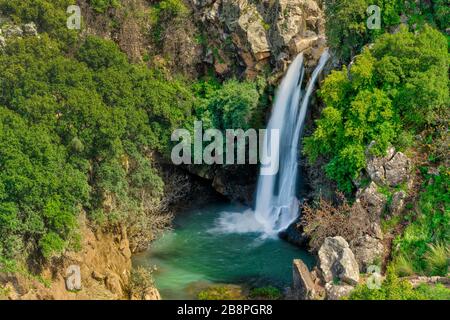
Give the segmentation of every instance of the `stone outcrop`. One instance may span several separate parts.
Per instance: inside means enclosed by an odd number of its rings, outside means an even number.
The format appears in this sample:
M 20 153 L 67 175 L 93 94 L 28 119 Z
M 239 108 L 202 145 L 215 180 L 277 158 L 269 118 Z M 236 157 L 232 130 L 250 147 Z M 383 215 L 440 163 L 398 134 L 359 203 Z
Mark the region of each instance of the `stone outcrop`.
M 324 282 L 328 283 L 338 280 L 351 285 L 356 285 L 359 280 L 359 269 L 358 264 L 353 253 L 349 247 L 349 245 L 344 238 L 338 236 L 336 237 L 330 237 L 326 238 L 318 253 L 320 264 L 320 269 L 323 275 Z
M 350 247 L 355 256 L 355 258 L 358 263 L 361 272 L 366 272 L 368 267 L 380 261 L 383 256 L 384 252 L 384 248 L 383 244 L 381 240 L 374 237 L 368 235 L 364 235 L 350 242 Z
M 336 285 L 329 283 L 328 282 L 325 286 L 327 300 L 340 300 L 344 297 L 347 296 L 353 291 L 354 287 L 350 285 L 345 284 L 341 285 Z
M 313 280 L 312 276 L 307 267 L 302 260 L 297 259 L 293 261 L 293 280 L 292 289 L 291 293 L 294 300 L 312 300 L 317 296 L 316 286 Z
M 127 286 L 129 281 L 131 268 L 131 253 L 129 247 L 129 242 L 125 228 L 121 228 L 107 232 L 100 230 L 93 230 L 87 225 L 88 221 L 83 214 L 79 221 L 81 237 L 81 250 L 77 252 L 73 251 L 67 252 L 60 258 L 42 269 L 39 277 L 51 283 L 50 287 L 35 279 L 15 273 L 11 274 L 0 273 L 0 284 L 8 289 L 7 299 L 39 300 L 43 299 L 70 300 L 98 299 L 102 300 L 109 299 L 128 299 Z M 149 297 L 156 298 L 160 295 L 153 292 Z
M 191 5 L 202 26 L 208 30 L 209 38 L 209 47 L 219 48 L 212 62 L 217 72 L 222 75 L 232 70 L 231 64 L 244 67 L 244 75 L 248 78 L 253 78 L 263 71 L 266 65 L 271 64 L 278 67 L 283 72 L 288 60 L 299 53 L 304 52 L 310 65 L 315 65 L 326 44 L 323 11 L 317 0 L 265 0 L 257 2 L 248 0 L 216 0 L 212 1 L 190 0 Z M 211 55 L 203 60 L 210 61 Z
M 367 163 L 366 170 L 372 181 L 381 186 L 386 185 L 392 187 L 397 186 L 410 180 L 411 162 L 402 152 L 396 152 L 394 148 L 389 148 L 385 157 L 375 157 L 370 154 L 370 149 L 376 144 L 373 142 L 368 146 L 367 157 Z
M 383 211 L 387 203 L 387 197 L 379 192 L 378 191 L 378 186 L 372 181 L 369 186 L 363 189 L 359 189 L 356 195 L 357 199 L 363 203 L 365 209 L 372 215 L 376 217 L 379 217 Z
M 391 202 L 389 206 L 389 211 L 391 215 L 395 216 L 399 214 L 403 211 L 405 204 L 405 199 L 407 198 L 407 194 L 405 191 L 401 190 L 393 194 Z

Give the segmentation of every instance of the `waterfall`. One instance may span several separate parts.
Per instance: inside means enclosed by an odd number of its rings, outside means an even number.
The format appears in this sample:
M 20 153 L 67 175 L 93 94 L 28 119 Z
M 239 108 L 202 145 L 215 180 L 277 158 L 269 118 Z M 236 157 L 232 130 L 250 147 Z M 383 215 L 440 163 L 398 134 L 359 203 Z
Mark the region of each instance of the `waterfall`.
M 272 129 L 280 129 L 279 156 L 279 169 L 276 175 L 260 175 L 256 192 L 255 213 L 256 220 L 262 225 L 266 234 L 275 234 L 286 229 L 289 225 L 297 219 L 299 214 L 299 201 L 296 195 L 298 179 L 298 167 L 299 145 L 301 134 L 309 104 L 310 97 L 313 92 L 317 79 L 329 58 L 328 50 L 322 54 L 318 65 L 314 71 L 307 86 L 306 91 L 302 92 L 302 85 L 305 72 L 302 53 L 297 57 L 290 66 L 277 92 L 271 118 L 268 125 L 267 134 L 264 140 L 264 150 L 270 150 L 271 139 L 270 134 Z
M 289 68 L 277 91 L 271 118 L 268 125 L 263 147 L 263 159 L 265 159 L 270 148 L 271 138 L 270 134 L 272 129 L 278 129 L 280 136 L 278 154 L 269 156 L 273 159 L 279 158 L 279 171 L 274 175 L 264 175 L 262 166 L 256 191 L 255 210 L 247 210 L 243 212 L 224 212 L 218 220 L 216 227 L 212 231 L 216 232 L 235 233 L 260 232 L 269 236 L 276 236 L 279 232 L 284 230 L 299 217 L 299 201 L 296 195 L 298 178 L 298 163 L 300 139 L 309 103 L 310 97 L 313 92 L 317 79 L 329 58 L 328 50 L 322 56 L 307 85 L 305 90 L 301 90 L 305 73 L 303 54 L 298 55 Z

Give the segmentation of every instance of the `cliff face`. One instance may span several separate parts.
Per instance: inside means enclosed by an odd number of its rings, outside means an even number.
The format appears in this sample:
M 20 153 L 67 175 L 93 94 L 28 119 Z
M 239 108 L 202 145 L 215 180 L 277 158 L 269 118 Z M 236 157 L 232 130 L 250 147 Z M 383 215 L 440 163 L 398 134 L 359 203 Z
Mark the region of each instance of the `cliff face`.
M 241 72 L 245 78 L 252 79 L 268 69 L 275 69 L 274 73 L 283 73 L 289 60 L 301 52 L 304 52 L 310 65 L 315 65 L 326 44 L 324 33 L 324 15 L 319 1 L 309 0 L 266 0 L 262 1 L 240 0 L 189 0 L 192 7 L 197 25 L 201 25 L 207 34 L 208 42 L 205 62 L 213 64 L 215 72 L 224 76 L 228 74 Z
M 10 299 L 38 300 L 45 299 L 70 300 L 81 299 L 129 299 L 128 287 L 131 270 L 131 253 L 126 228 L 118 228 L 109 231 L 95 230 L 88 226 L 86 216 L 81 215 L 79 222 L 80 226 L 81 250 L 68 252 L 61 257 L 52 261 L 43 267 L 38 277 L 19 272 L 4 274 L 0 274 L 0 282 L 3 288 L 3 298 Z M 150 289 L 145 299 L 159 299 L 159 294 L 156 289 Z M 76 283 L 78 269 L 81 282 L 81 289 Z

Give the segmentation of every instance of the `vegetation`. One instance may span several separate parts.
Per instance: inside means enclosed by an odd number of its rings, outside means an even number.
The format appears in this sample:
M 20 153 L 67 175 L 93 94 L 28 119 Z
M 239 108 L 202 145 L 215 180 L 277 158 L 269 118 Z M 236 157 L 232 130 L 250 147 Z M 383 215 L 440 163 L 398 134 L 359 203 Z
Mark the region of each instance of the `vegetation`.
M 428 125 L 435 125 L 447 114 L 449 101 L 447 67 L 448 62 L 447 41 L 441 33 L 429 27 L 425 27 L 420 33 L 414 34 L 403 28 L 396 34 L 386 34 L 378 38 L 370 49 L 366 48 L 348 71 L 345 67 L 340 71 L 333 71 L 325 80 L 319 94 L 325 103 L 321 118 L 316 122 L 317 127 L 312 135 L 304 139 L 305 152 L 313 163 L 321 156 L 327 159 L 325 170 L 328 176 L 337 182 L 341 190 L 350 193 L 353 188 L 352 180 L 357 177 L 366 164 L 366 148 L 372 140 L 377 142 L 369 152 L 376 155 L 383 155 L 389 145 L 401 144 L 399 136 L 409 135 L 409 131 L 420 130 Z
M 202 291 L 198 295 L 198 300 L 245 300 L 242 294 L 241 289 L 233 286 L 214 286 Z
M 255 288 L 251 290 L 249 295 L 251 299 L 262 300 L 278 300 L 282 298 L 282 294 L 279 289 L 276 288 L 271 286 L 267 286 L 269 287 Z
M 41 38 L 31 37 L 9 41 L 0 59 L 2 78 L 0 82 L 0 133 L 1 137 L 0 166 L 2 170 L 0 176 L 0 255 L 9 258 L 16 258 L 36 252 L 47 258 L 62 253 L 66 247 L 76 247 L 77 235 L 77 216 L 83 209 L 100 221 L 104 218 L 111 223 L 127 223 L 145 220 L 153 212 L 143 201 L 149 197 L 159 199 L 164 184 L 150 162 L 149 149 L 165 152 L 169 147 L 170 132 L 190 117 L 193 99 L 187 87 L 177 81 L 167 81 L 162 74 L 142 66 L 130 64 L 114 43 L 94 37 L 87 37 L 73 56 L 65 54 L 59 42 L 42 33 Z M 112 205 L 105 212 L 103 202 L 108 199 Z
M 141 300 L 145 300 L 145 297 L 154 286 L 153 274 L 154 268 L 147 268 L 140 266 L 139 267 L 132 269 L 129 288 L 131 297 Z
M 350 295 L 347 299 L 352 300 L 448 300 L 450 297 L 450 289 L 446 288 L 442 285 L 433 286 L 427 285 L 422 285 L 415 289 L 412 286 L 407 280 L 399 279 L 397 275 L 392 270 L 388 270 L 385 281 L 383 281 L 380 289 L 371 289 L 365 284 L 358 286 Z
M 395 255 L 393 266 L 398 274 L 405 276 L 416 274 L 435 276 L 446 276 L 449 271 L 450 251 L 450 200 L 448 192 L 450 180 L 448 170 L 442 169 L 440 174 L 429 178 L 425 183 L 425 189 L 421 196 L 419 201 L 415 219 L 398 238 L 394 240 Z
M 328 42 L 330 46 L 339 56 L 344 61 L 348 62 L 354 56 L 360 53 L 362 48 L 368 43 L 375 41 L 379 36 L 394 29 L 402 22 L 406 23 L 409 28 L 417 30 L 422 28 L 424 25 L 429 24 L 443 31 L 448 27 L 449 23 L 450 9 L 446 0 L 427 1 L 401 0 L 325 0 L 326 16 L 327 14 L 326 26 Z M 367 21 L 369 17 L 367 10 L 372 5 L 376 5 L 380 8 L 381 30 L 367 28 Z

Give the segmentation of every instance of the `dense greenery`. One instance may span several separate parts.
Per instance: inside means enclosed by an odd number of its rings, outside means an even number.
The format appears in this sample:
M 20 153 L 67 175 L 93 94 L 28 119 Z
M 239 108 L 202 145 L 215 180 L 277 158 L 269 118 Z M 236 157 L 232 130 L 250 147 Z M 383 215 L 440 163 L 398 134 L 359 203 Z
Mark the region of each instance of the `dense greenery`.
M 12 259 L 26 258 L 29 253 L 48 258 L 61 253 L 68 247 L 74 248 L 78 246 L 77 222 L 79 213 L 84 210 L 94 223 L 137 223 L 148 228 L 143 220 L 147 219 L 149 199 L 157 199 L 162 195 L 163 183 L 151 162 L 151 152 L 156 151 L 164 155 L 170 155 L 171 144 L 170 135 L 175 128 L 190 127 L 196 117 L 219 128 L 248 127 L 255 118 L 255 110 L 259 106 L 261 86 L 247 82 L 229 81 L 223 85 L 218 82 L 206 85 L 201 82 L 191 85 L 173 75 L 170 79 L 161 71 L 130 63 L 114 42 L 90 36 L 81 39 L 75 31 L 67 30 L 65 9 L 72 1 L 31 0 L 27 1 L 0 1 L 0 10 L 12 17 L 14 23 L 37 22 L 41 37 L 27 37 L 8 40 L 8 45 L 0 55 L 0 169 L 0 257 Z M 161 21 L 173 19 L 187 10 L 179 0 L 160 1 L 151 13 Z M 91 5 L 99 12 L 116 5 L 117 1 L 92 1 Z
M 443 35 L 430 27 L 425 27 L 420 33 L 414 34 L 403 28 L 396 34 L 386 34 L 378 38 L 370 49 L 368 47 L 348 70 L 345 66 L 341 71 L 333 71 L 324 81 L 320 94 L 326 106 L 312 136 L 305 139 L 305 151 L 311 161 L 315 161 L 320 155 L 328 159 L 325 169 L 329 177 L 337 181 L 340 189 L 350 193 L 352 189 L 352 181 L 365 166 L 365 151 L 371 141 L 377 142 L 369 152 L 381 156 L 391 144 L 402 146 L 411 139 L 406 139 L 413 132 L 419 130 L 425 126 L 436 124 L 447 111 L 449 101 L 447 67 L 448 63 L 447 42 Z
M 450 8 L 447 0 L 422 1 L 406 0 L 325 0 L 326 15 L 327 15 L 326 25 L 328 42 L 330 46 L 344 61 L 348 61 L 355 55 L 359 53 L 364 45 L 375 40 L 379 36 L 397 27 L 400 22 L 406 23 L 413 29 L 419 29 L 427 23 L 430 24 L 443 31 L 449 26 Z M 367 10 L 371 5 L 377 5 L 381 10 L 381 30 L 374 29 L 372 30 L 367 27 L 367 21 L 369 17 Z M 401 17 L 403 13 L 403 21 Z
M 425 190 L 421 195 L 418 205 L 418 209 L 414 220 L 398 238 L 394 242 L 394 266 L 397 273 L 404 276 L 408 276 L 414 274 L 420 274 L 434 276 L 446 276 L 449 270 L 450 244 L 450 199 L 448 191 L 450 186 L 450 179 L 449 172 L 442 168 L 440 174 L 435 176 L 429 176 L 425 183 Z
M 415 289 L 412 286 L 407 280 L 399 279 L 392 270 L 388 270 L 386 278 L 382 283 L 380 289 L 370 289 L 366 284 L 360 285 L 353 291 L 347 299 L 352 300 L 450 300 L 450 290 L 442 285 L 432 286 L 422 285 Z

